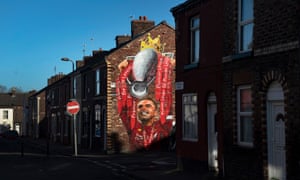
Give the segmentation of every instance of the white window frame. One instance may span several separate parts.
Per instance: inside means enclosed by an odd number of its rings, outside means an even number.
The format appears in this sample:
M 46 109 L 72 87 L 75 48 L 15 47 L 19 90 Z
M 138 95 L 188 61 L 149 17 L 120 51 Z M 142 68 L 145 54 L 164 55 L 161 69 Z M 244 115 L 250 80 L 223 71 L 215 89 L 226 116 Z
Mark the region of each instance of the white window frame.
M 9 111 L 7 110 L 3 110 L 3 117 L 1 117 L 5 120 L 8 120 L 9 118 Z
M 73 91 L 72 94 L 74 99 L 77 95 L 77 90 L 76 92 L 77 88 L 76 89 L 77 85 L 77 80 L 75 76 L 73 76 L 73 85 L 72 89 L 73 87 Z
M 100 87 L 101 89 L 101 73 L 100 69 L 97 69 L 95 72 L 95 77 L 96 75 L 95 80 L 96 87 L 95 90 L 95 95 L 100 95 L 101 91 Z
M 190 51 L 190 63 L 192 64 L 199 63 L 200 57 L 200 42 L 201 44 L 200 37 L 200 17 L 198 16 L 194 16 L 196 17 L 191 18 L 190 23 L 190 36 L 191 40 Z M 196 21 L 199 21 L 198 24 L 195 24 Z
M 238 49 L 239 53 L 247 52 L 252 51 L 253 41 L 253 36 L 254 18 L 254 8 L 253 10 L 254 4 L 253 0 L 238 0 L 239 3 L 238 8 L 239 6 L 238 16 Z M 250 47 L 244 47 L 245 37 L 242 31 L 242 28 L 247 26 L 251 25 L 252 25 L 252 27 L 251 34 L 252 32 L 250 43 L 249 42 Z M 242 19 L 242 15 L 244 11 L 252 11 L 252 17 L 250 17 L 247 19 Z M 252 1 L 252 7 L 250 6 L 245 6 L 243 7 L 248 9 L 244 10 L 242 6 L 244 1 L 250 2 L 251 1 Z M 253 8 L 251 10 L 248 8 Z
M 252 115 L 253 113 L 252 106 L 250 111 L 241 111 L 240 105 L 241 103 L 241 98 L 240 94 L 241 90 L 250 89 L 250 90 L 252 94 L 251 86 L 249 85 L 242 85 L 244 86 L 239 86 L 237 89 L 237 127 L 238 135 L 237 133 L 238 139 L 238 145 L 246 147 L 253 147 L 253 119 Z M 241 131 L 242 131 L 241 126 L 241 117 L 247 117 L 251 119 L 251 128 L 250 128 L 252 136 L 251 142 L 242 141 L 242 137 L 241 139 L 242 134 Z M 252 102 L 252 98 L 251 96 L 251 100 Z
M 94 108 L 95 108 L 95 132 L 94 136 L 97 137 L 101 137 L 101 110 L 101 106 L 97 104 Z M 99 130 L 100 134 L 96 134 L 98 133 L 97 130 L 98 132 Z
M 182 97 L 182 111 L 183 117 L 182 136 L 183 140 L 192 141 L 198 141 L 198 97 L 196 93 L 189 93 L 187 94 L 183 94 Z M 187 110 L 191 112 L 188 113 L 191 114 L 191 117 L 187 117 L 188 115 L 186 112 Z M 188 106 L 190 107 L 185 107 Z

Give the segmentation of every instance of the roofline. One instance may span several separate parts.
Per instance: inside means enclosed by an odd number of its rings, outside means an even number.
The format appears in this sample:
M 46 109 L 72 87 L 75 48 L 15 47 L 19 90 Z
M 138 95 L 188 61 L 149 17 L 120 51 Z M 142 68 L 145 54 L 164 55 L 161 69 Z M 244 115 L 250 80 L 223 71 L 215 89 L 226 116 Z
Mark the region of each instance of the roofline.
M 123 47 L 127 45 L 140 37 L 148 33 L 152 30 L 156 28 L 161 25 L 165 25 L 174 30 L 175 32 L 175 28 L 168 24 L 167 21 L 164 20 L 162 21 L 156 25 L 150 28 L 146 31 L 135 36 L 134 38 L 118 47 L 112 48 L 110 52 L 109 50 L 108 56 L 115 51 L 122 48 Z M 105 58 L 106 60 L 106 57 Z
M 170 13 L 171 11 L 173 15 L 178 13 L 186 9 L 186 8 L 190 8 L 189 7 L 194 5 L 195 4 L 199 3 L 201 0 L 186 0 L 186 1 L 180 4 L 179 4 L 176 6 L 170 9 Z

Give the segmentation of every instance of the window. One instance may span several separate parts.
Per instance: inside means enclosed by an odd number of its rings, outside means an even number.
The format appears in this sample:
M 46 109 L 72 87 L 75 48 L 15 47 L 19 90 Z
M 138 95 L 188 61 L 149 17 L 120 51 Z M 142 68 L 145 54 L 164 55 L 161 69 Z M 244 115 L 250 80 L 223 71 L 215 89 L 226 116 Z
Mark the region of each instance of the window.
M 198 63 L 200 58 L 200 19 L 199 17 L 195 17 L 191 19 L 191 23 L 190 27 L 191 37 L 191 64 L 196 63 Z
M 4 110 L 3 113 L 3 119 L 7 120 L 8 118 L 8 110 Z
M 88 75 L 84 74 L 83 79 L 83 89 L 82 90 L 83 94 L 83 98 L 87 98 L 88 88 L 88 83 L 87 76 Z
M 88 130 L 89 132 L 89 120 L 88 113 L 87 111 L 83 111 L 83 115 L 82 128 L 82 135 L 83 137 L 87 137 L 89 133 Z
M 101 130 L 101 106 L 99 105 L 95 105 L 95 137 L 99 137 L 101 136 L 101 132 L 100 134 Z
M 51 128 L 52 136 L 56 137 L 56 132 L 57 128 L 55 127 L 57 126 L 56 122 L 57 124 L 56 115 L 57 114 L 53 113 L 51 115 L 51 122 L 52 120 L 51 124 Z
M 69 121 L 70 123 L 69 118 L 67 118 L 63 121 L 65 122 L 64 127 L 64 136 L 68 136 L 69 130 Z
M 238 142 L 240 145 L 247 146 L 253 146 L 253 136 L 252 117 L 252 99 L 250 86 L 240 86 L 238 89 L 237 96 L 238 94 L 237 101 L 237 117 L 238 123 L 237 121 L 238 129 Z
M 239 0 L 239 13 L 238 24 L 239 30 L 238 28 L 239 36 L 239 52 L 246 52 L 252 50 L 253 34 L 254 15 L 253 14 L 253 0 Z
M 198 113 L 197 98 L 197 94 L 183 94 L 183 139 L 187 140 L 196 141 L 198 138 Z
M 101 74 L 100 76 L 101 72 L 100 74 L 100 69 L 97 69 L 95 75 L 97 76 L 95 77 L 96 83 L 95 81 L 96 87 L 96 91 L 95 89 L 96 95 L 98 95 L 100 94 L 101 83 L 100 78 Z
M 76 77 L 73 77 L 73 96 L 75 99 L 77 92 L 76 93 L 77 87 L 76 89 L 77 86 L 77 82 Z

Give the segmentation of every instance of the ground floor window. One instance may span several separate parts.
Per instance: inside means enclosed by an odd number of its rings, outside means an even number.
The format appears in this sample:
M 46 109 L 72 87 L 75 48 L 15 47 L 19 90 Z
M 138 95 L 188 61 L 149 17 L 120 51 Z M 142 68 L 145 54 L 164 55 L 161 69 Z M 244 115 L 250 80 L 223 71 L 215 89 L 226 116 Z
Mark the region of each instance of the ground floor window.
M 194 141 L 198 140 L 198 115 L 197 94 L 193 93 L 189 94 L 184 94 L 182 95 L 183 105 L 182 104 L 183 112 L 183 139 L 185 140 L 189 140 Z
M 252 113 L 252 96 L 251 87 L 249 86 L 239 86 L 237 90 L 237 111 L 238 139 L 238 144 L 244 146 L 253 146 L 253 125 L 252 120 L 253 122 Z
M 95 105 L 95 137 L 100 137 L 101 135 L 101 106 L 99 105 Z
M 88 136 L 89 124 L 89 120 L 88 113 L 89 112 L 85 111 L 83 113 L 83 118 L 82 127 L 81 132 L 82 130 L 82 136 L 87 137 Z

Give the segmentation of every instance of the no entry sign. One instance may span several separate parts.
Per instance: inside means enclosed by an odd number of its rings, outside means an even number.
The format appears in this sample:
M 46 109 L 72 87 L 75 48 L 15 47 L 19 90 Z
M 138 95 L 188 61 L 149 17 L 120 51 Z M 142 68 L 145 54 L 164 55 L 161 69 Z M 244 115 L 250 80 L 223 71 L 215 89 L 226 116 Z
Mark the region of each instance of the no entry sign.
M 67 107 L 67 112 L 70 114 L 74 115 L 78 113 L 80 109 L 80 107 L 79 103 L 75 100 L 70 100 L 67 104 L 67 105 L 66 109 Z

